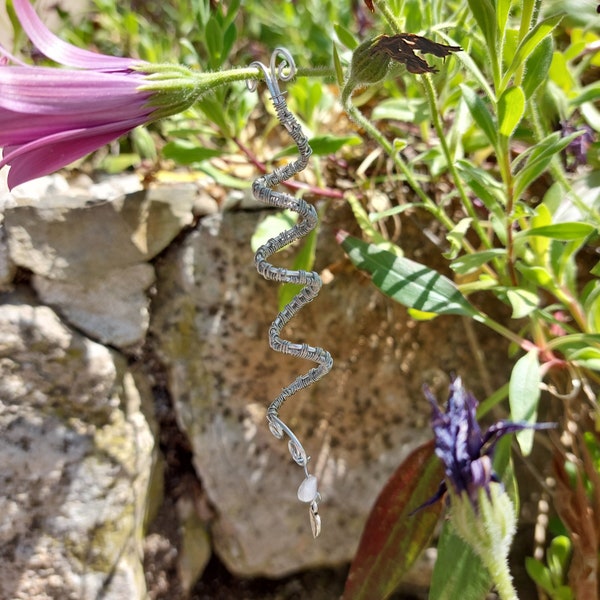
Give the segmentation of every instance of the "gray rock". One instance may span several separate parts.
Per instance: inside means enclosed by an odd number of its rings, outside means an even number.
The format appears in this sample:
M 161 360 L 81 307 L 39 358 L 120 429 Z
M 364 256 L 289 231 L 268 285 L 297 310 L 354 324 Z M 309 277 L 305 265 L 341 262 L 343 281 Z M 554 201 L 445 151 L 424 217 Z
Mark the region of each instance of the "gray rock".
M 277 311 L 277 286 L 263 280 L 255 271 L 249 241 L 263 213 L 228 213 L 204 219 L 182 244 L 169 250 L 160 262 L 151 328 L 169 373 L 169 383 L 180 423 L 192 442 L 195 467 L 219 515 L 212 528 L 215 549 L 231 571 L 244 576 L 265 575 L 275 577 L 313 566 L 337 565 L 352 558 L 369 510 L 387 478 L 415 446 L 430 438 L 429 409 L 421 390 L 423 383 L 468 363 L 469 351 L 460 319 L 442 318 L 416 326 L 402 307 L 385 298 L 370 285 L 361 285 L 354 270 L 338 273 L 315 300 L 283 331 L 288 338 L 327 348 L 336 360 L 331 374 L 289 400 L 280 413 L 312 456 L 311 469 L 321 481 L 323 531 L 316 543 L 312 540 L 306 506 L 297 502 L 296 491 L 303 478 L 302 470 L 291 461 L 285 441 L 274 439 L 265 423 L 266 407 L 281 389 L 313 364 L 270 351 L 266 332 Z M 318 255 L 326 260 L 320 269 L 343 258 L 330 230 L 322 229 Z
M 34 284 L 42 300 L 54 307 L 75 326 L 99 341 L 121 348 L 143 341 L 148 325 L 148 298 L 146 292 L 154 280 L 153 269 L 147 263 L 165 248 L 193 218 L 192 211 L 196 196 L 195 190 L 185 186 L 180 189 L 175 186 L 154 191 L 131 194 L 111 201 L 96 201 L 84 196 L 75 197 L 62 195 L 47 196 L 35 201 L 19 198 L 14 199 L 14 205 L 5 209 L 5 227 L 10 260 L 16 265 L 34 272 Z
M 141 562 L 142 530 L 148 484 L 153 461 L 154 441 L 134 374 L 127 369 L 125 360 L 117 354 L 79 335 L 64 325 L 49 307 L 31 305 L 22 295 L 3 296 L 0 311 L 0 457 L 3 466 L 0 473 L 0 597 L 14 599 L 145 599 L 145 586 Z

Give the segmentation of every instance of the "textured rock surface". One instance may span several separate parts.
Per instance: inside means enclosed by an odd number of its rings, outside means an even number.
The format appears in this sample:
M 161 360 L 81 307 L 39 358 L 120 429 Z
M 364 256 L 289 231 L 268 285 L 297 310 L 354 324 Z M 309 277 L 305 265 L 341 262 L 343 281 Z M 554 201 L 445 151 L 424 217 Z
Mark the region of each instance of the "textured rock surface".
M 67 328 L 50 308 L 33 304 L 28 296 L 16 292 L 0 297 L 0 452 L 2 464 L 0 474 L 0 597 L 8 599 L 85 599 L 130 600 L 146 598 L 141 560 L 142 531 L 148 483 L 153 460 L 154 442 L 135 377 L 121 356 Z
M 312 469 L 321 479 L 323 533 L 316 542 L 312 541 L 306 508 L 295 496 L 304 475 L 289 457 L 286 443 L 272 437 L 265 424 L 266 407 L 285 385 L 312 364 L 276 354 L 268 348 L 267 330 L 277 311 L 277 288 L 256 275 L 249 241 L 263 213 L 236 212 L 205 218 L 180 246 L 169 250 L 157 265 L 157 288 L 151 329 L 168 371 L 179 422 L 192 442 L 196 469 L 218 513 L 213 529 L 215 549 L 233 572 L 245 575 L 278 575 L 307 567 L 339 564 L 352 558 L 368 511 L 384 482 L 410 450 L 430 435 L 428 428 L 429 409 L 421 391 L 422 382 L 444 378 L 443 372 L 459 369 L 470 357 L 461 320 L 445 318 L 417 325 L 406 317 L 405 310 L 382 296 L 371 286 L 358 284 L 356 271 L 339 272 L 316 300 L 283 331 L 291 339 L 325 347 L 334 355 L 334 370 L 320 382 L 290 399 L 281 412 L 312 457 Z M 343 257 L 333 240 L 333 232 L 325 226 L 319 243 L 320 269 Z
M 10 259 L 16 265 L 35 273 L 34 285 L 42 301 L 54 307 L 73 324 L 98 341 L 120 347 L 141 343 L 148 327 L 148 300 L 146 292 L 154 280 L 153 269 L 147 262 L 163 250 L 181 230 L 192 222 L 192 209 L 195 198 L 194 190 L 186 187 L 133 193 L 108 201 L 93 201 L 88 197 L 57 195 L 45 196 L 40 200 L 19 199 L 15 205 L 5 209 L 5 226 Z

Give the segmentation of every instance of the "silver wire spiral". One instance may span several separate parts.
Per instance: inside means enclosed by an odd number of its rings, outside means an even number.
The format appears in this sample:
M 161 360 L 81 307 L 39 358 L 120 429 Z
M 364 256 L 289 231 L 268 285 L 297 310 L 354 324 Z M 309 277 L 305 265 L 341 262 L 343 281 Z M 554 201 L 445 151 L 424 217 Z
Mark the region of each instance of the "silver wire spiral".
M 309 457 L 295 434 L 279 417 L 279 410 L 287 398 L 320 379 L 331 370 L 333 363 L 330 353 L 321 348 L 282 339 L 280 335 L 283 328 L 303 307 L 317 296 L 322 285 L 322 281 L 318 273 L 301 270 L 292 270 L 274 266 L 266 260 L 272 255 L 293 242 L 307 235 L 317 225 L 318 217 L 314 207 L 303 200 L 272 189 L 306 168 L 312 151 L 299 123 L 289 109 L 279 88 L 278 79 L 287 81 L 294 77 L 296 70 L 293 58 L 285 48 L 276 48 L 272 54 L 269 68 L 257 61 L 250 64 L 262 71 L 273 102 L 277 117 L 298 147 L 299 157 L 294 161 L 254 180 L 252 188 L 253 194 L 256 199 L 271 206 L 296 212 L 301 220 L 293 227 L 272 238 L 255 252 L 255 264 L 258 271 L 266 279 L 278 282 L 300 284 L 305 287 L 282 309 L 269 328 L 269 342 L 272 350 L 313 361 L 318 365 L 296 379 L 282 390 L 278 397 L 268 406 L 267 417 L 270 431 L 278 439 L 288 436 L 288 447 L 293 460 L 304 469 L 305 477 L 298 491 L 298 497 L 301 501 L 310 503 L 309 514 L 312 531 L 315 538 L 320 534 L 321 524 L 318 507 L 321 497 L 317 489 L 317 478 L 308 472 Z M 257 81 L 248 81 L 248 89 L 256 90 Z M 277 64 L 279 58 L 283 59 Z

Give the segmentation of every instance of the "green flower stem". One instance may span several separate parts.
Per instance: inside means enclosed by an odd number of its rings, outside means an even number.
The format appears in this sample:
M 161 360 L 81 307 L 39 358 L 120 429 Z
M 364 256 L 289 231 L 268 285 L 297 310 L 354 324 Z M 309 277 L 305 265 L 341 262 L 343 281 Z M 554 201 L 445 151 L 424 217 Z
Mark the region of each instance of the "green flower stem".
M 466 192 L 453 160 L 446 140 L 440 115 L 438 108 L 436 95 L 431 76 L 427 74 L 422 79 L 430 109 L 433 124 L 444 153 L 449 170 L 452 176 L 463 205 L 468 215 L 472 220 L 471 224 L 485 247 L 491 249 L 492 245 L 481 224 L 480 220 L 476 214 L 472 203 Z
M 423 190 L 414 177 L 404 160 L 400 157 L 399 153 L 394 150 L 392 145 L 384 136 L 359 110 L 351 101 L 351 97 L 353 90 L 350 86 L 346 85 L 342 92 L 342 104 L 349 117 L 365 130 L 386 152 L 403 175 L 409 185 L 417 195 L 427 209 L 446 229 L 450 230 L 454 227 L 454 223 L 448 216 Z
M 374 0 L 374 5 L 377 9 L 384 17 L 395 34 L 401 33 L 401 29 L 400 24 L 395 16 L 390 9 L 386 0 Z
M 521 337 L 499 323 L 495 321 L 484 313 L 480 312 L 472 318 L 481 323 L 510 341 L 516 344 L 525 351 L 531 350 L 536 345 L 531 342 Z

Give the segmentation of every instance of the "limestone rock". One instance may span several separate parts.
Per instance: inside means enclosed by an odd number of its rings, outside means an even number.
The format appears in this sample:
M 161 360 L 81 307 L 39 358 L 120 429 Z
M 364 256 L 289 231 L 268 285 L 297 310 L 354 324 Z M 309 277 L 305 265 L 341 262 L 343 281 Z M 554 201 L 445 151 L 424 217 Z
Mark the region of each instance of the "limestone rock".
M 49 307 L 33 305 L 24 295 L 18 293 L 0 297 L 0 462 L 3 466 L 0 472 L 0 597 L 18 600 L 75 599 L 140 600 L 146 597 L 141 559 L 142 527 L 145 509 L 145 498 L 153 460 L 154 442 L 134 374 L 128 370 L 124 358 L 102 346 L 83 337 L 64 325 Z
M 165 248 L 193 218 L 192 211 L 196 196 L 195 190 L 185 186 L 138 192 L 107 201 L 98 201 L 86 196 L 53 195 L 34 200 L 15 198 L 5 212 L 5 226 L 10 258 L 13 263 L 34 272 L 34 284 L 42 300 L 55 308 L 74 325 L 96 340 L 121 348 L 143 341 L 148 325 L 148 289 L 154 281 L 153 269 L 147 263 Z
M 368 513 L 384 482 L 413 448 L 430 437 L 428 405 L 421 392 L 423 382 L 469 363 L 469 351 L 461 319 L 442 317 L 431 323 L 415 323 L 407 317 L 405 309 L 381 295 L 373 286 L 363 284 L 355 270 L 339 271 L 316 299 L 283 330 L 286 338 L 328 348 L 335 360 L 333 371 L 319 382 L 288 400 L 279 413 L 312 456 L 309 469 L 319 478 L 323 532 L 316 542 L 312 539 L 306 505 L 298 503 L 297 490 L 305 474 L 291 461 L 285 441 L 277 440 L 269 433 L 265 418 L 267 406 L 290 381 L 314 365 L 310 363 L 270 351 L 266 332 L 277 311 L 277 286 L 262 279 L 255 271 L 250 240 L 259 220 L 268 213 L 240 212 L 207 217 L 179 246 L 168 250 L 157 265 L 157 289 L 150 326 L 169 373 L 169 384 L 181 426 L 187 433 L 193 446 L 195 467 L 219 516 L 212 527 L 214 547 L 231 571 L 244 576 L 264 575 L 275 577 L 307 567 L 337 565 L 352 558 Z M 343 258 L 330 227 L 321 230 L 318 253 L 320 270 Z

